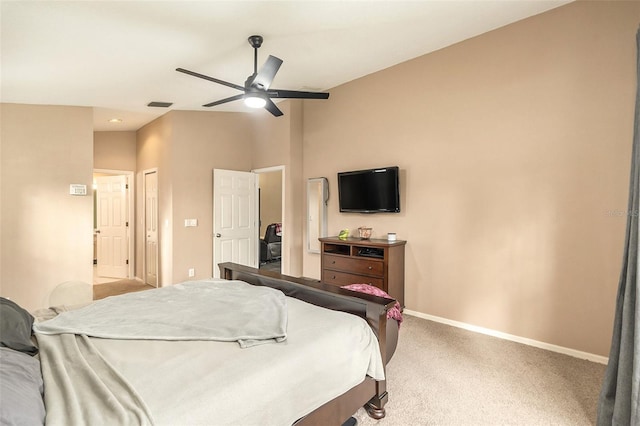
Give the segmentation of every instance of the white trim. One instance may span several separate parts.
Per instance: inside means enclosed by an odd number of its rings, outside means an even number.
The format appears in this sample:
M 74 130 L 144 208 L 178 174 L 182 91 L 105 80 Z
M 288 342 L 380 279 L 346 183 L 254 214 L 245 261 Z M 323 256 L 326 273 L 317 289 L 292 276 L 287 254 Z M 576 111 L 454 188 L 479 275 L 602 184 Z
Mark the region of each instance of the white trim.
M 286 194 L 285 190 L 286 174 L 286 168 L 284 165 L 276 166 L 256 169 L 251 170 L 253 173 L 258 174 L 281 171 L 281 185 L 282 203 L 281 207 L 282 227 L 282 248 L 281 273 L 285 275 L 290 274 L 290 256 L 284 254 L 288 252 L 288 247 L 290 242 L 287 236 L 286 229 Z M 259 219 L 260 219 L 256 213 L 256 219 L 259 224 Z M 258 236 L 258 246 L 260 237 Z M 259 255 L 258 260 L 259 262 Z
M 146 175 L 155 173 L 156 175 L 157 183 L 159 183 L 158 176 L 158 167 L 153 167 L 142 171 L 141 172 L 141 187 L 142 203 L 140 215 L 142 230 L 142 276 L 141 281 L 146 284 L 147 272 L 147 258 L 146 235 Z M 156 201 L 156 216 L 158 221 L 156 257 L 156 288 L 161 288 L 160 281 L 160 236 L 159 203 Z M 160 195 L 158 190 L 157 196 L 159 200 Z
M 601 356 L 560 346 L 534 340 L 490 329 L 469 324 L 444 318 L 410 310 L 404 308 L 403 313 L 409 315 L 463 329 L 470 331 L 487 335 L 519 343 L 543 349 L 602 364 L 608 364 L 608 358 Z
M 252 169 L 251 172 L 259 174 L 261 173 L 265 173 L 278 171 L 286 169 L 285 168 L 284 164 L 279 166 L 274 166 L 263 168 L 256 169 Z

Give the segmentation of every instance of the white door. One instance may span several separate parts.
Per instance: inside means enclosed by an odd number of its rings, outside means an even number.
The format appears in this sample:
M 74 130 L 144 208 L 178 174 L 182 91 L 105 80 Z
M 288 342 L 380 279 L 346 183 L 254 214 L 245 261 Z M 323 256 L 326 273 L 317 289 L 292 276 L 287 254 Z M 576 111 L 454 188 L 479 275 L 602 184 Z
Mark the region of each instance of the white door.
M 102 176 L 96 178 L 97 187 L 96 191 L 97 251 L 97 275 L 101 277 L 128 278 L 128 245 L 127 178 L 124 174 L 117 176 Z
M 213 277 L 219 277 L 219 271 L 218 264 L 224 262 L 233 262 L 257 268 L 259 259 L 258 253 L 257 198 L 257 179 L 255 173 L 214 169 L 213 200 Z
M 157 171 L 144 172 L 144 189 L 145 193 L 144 198 L 145 242 L 145 265 L 144 269 L 145 283 L 158 288 L 158 188 Z

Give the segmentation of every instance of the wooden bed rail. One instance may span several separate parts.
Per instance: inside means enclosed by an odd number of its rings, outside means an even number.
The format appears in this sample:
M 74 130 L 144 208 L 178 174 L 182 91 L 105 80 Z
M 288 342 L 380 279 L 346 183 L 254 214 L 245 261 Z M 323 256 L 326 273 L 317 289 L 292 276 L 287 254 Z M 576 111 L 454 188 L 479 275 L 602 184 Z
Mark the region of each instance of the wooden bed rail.
M 398 323 L 394 320 L 387 321 L 387 312 L 395 305 L 395 300 L 355 292 L 314 280 L 283 275 L 272 271 L 266 271 L 228 262 L 219 264 L 221 278 L 229 280 L 240 280 L 255 285 L 266 286 L 280 290 L 286 295 L 315 305 L 356 315 L 365 319 L 377 336 L 382 357 L 385 366 L 394 354 L 398 339 Z M 361 406 L 365 407 L 372 418 L 381 418 L 385 416 L 384 406 L 388 398 L 385 381 L 377 381 L 367 377 L 365 381 L 296 422 L 296 425 L 340 425 Z

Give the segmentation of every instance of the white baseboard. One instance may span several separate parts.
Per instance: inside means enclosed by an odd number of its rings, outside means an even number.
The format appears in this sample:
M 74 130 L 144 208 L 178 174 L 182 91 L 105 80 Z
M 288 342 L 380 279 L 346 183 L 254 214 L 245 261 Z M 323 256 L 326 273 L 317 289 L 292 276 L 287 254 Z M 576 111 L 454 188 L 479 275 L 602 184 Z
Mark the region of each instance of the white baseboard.
M 560 346 L 534 340 L 494 330 L 465 323 L 423 313 L 410 310 L 404 308 L 403 313 L 409 315 L 436 322 L 479 333 L 511 341 L 551 351 L 602 364 L 608 364 L 608 357 L 601 356 Z

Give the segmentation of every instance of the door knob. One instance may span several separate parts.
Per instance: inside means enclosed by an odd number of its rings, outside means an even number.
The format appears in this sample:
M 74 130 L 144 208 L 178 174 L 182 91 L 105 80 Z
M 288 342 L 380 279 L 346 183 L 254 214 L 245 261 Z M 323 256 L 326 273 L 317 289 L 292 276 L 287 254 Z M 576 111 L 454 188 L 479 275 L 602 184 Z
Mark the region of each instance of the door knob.
M 220 238 L 221 236 L 221 234 L 220 233 L 216 233 L 215 237 L 216 235 L 216 238 Z

